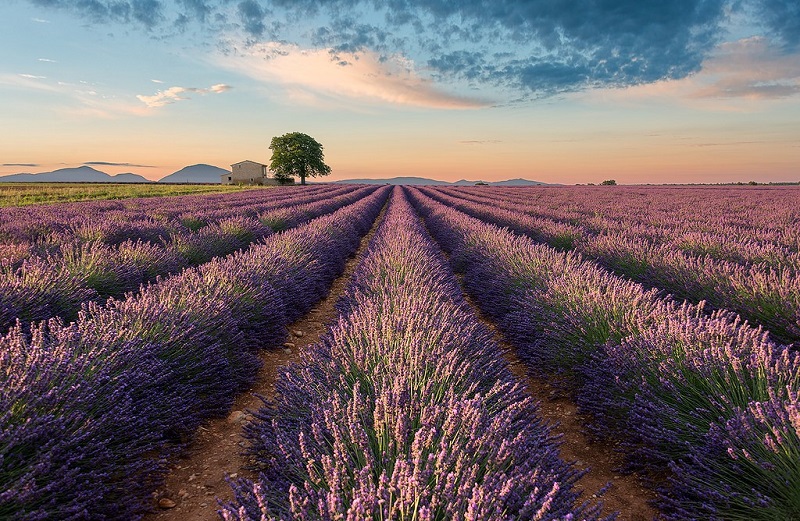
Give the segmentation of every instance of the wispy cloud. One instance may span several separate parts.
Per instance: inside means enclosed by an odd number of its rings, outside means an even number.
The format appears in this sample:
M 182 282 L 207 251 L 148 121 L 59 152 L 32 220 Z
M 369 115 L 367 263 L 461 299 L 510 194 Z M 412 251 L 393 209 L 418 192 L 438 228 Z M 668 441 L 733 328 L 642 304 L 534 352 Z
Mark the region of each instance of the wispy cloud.
M 150 96 L 144 95 L 135 96 L 149 108 L 156 108 L 165 106 L 180 101 L 191 99 L 188 95 L 193 93 L 204 95 L 210 93 L 220 94 L 233 88 L 225 84 L 217 84 L 207 88 L 202 88 L 174 86 Z
M 41 166 L 40 164 L 28 163 L 4 163 L 0 166 L 7 167 L 37 167 Z
M 485 106 L 486 102 L 448 93 L 417 73 L 413 62 L 400 55 L 383 56 L 367 51 L 350 53 L 334 51 L 330 49 L 304 49 L 296 45 L 277 42 L 252 45 L 239 54 L 224 56 L 217 59 L 219 65 L 249 76 L 268 84 L 280 85 L 293 100 L 310 104 L 320 103 L 324 99 L 336 101 L 351 99 L 367 102 L 447 109 L 464 109 Z
M 0 74 L 0 87 L 8 87 L 16 89 L 20 89 L 29 91 L 52 92 L 57 92 L 61 89 L 47 81 L 41 81 L 47 78 L 29 74 Z
M 52 23 L 48 20 L 39 18 L 32 18 L 31 20 L 34 22 L 38 23 L 42 23 L 47 24 Z
M 474 145 L 493 144 L 501 143 L 504 141 L 498 140 L 462 140 L 458 142 L 461 144 Z
M 57 63 L 56 61 L 51 59 L 45 58 L 38 58 L 38 61 L 41 62 L 53 63 Z
M 150 81 L 157 84 L 162 84 L 165 83 L 161 80 L 155 79 L 151 79 Z
M 137 164 L 125 162 L 117 162 L 95 161 L 90 161 L 82 163 L 83 165 L 102 166 L 122 166 L 126 167 L 149 168 L 156 168 L 152 165 L 147 165 Z

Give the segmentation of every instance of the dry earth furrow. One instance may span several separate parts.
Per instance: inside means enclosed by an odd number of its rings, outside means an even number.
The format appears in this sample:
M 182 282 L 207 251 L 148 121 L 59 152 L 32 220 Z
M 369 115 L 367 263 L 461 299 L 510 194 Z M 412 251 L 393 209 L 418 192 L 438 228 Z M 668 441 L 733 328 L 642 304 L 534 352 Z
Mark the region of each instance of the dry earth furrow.
M 486 317 L 468 294 L 464 292 L 465 298 L 481 321 L 491 330 L 514 374 L 526 387 L 531 396 L 539 402 L 539 415 L 553 427 L 553 434 L 561 436 L 560 453 L 562 459 L 575 462 L 576 468 L 587 471 L 575 486 L 584 492 L 582 499 L 592 502 L 602 501 L 604 513 L 620 512 L 616 521 L 650 521 L 656 517 L 657 511 L 648 504 L 656 498 L 655 494 L 644 486 L 637 475 L 621 473 L 617 470 L 625 464 L 610 442 L 595 439 L 585 428 L 588 418 L 579 412 L 573 401 L 545 379 L 531 376 L 526 365 L 519 358 L 514 347 L 508 343 L 492 321 Z M 598 499 L 592 495 L 610 483 L 610 488 Z
M 343 274 L 336 279 L 326 297 L 313 307 L 311 311 L 288 327 L 294 348 L 263 351 L 261 356 L 263 364 L 256 384 L 236 399 L 228 417 L 209 421 L 199 429 L 197 435 L 181 458 L 177 459 L 165 482 L 165 486 L 154 492 L 155 511 L 145 516 L 145 521 L 219 521 L 218 500 L 229 501 L 233 499 L 233 492 L 225 478 L 246 477 L 255 480 L 256 476 L 247 469 L 251 462 L 242 453 L 246 444 L 242 434 L 242 426 L 250 417 L 249 412 L 261 408 L 262 402 L 256 395 L 274 398 L 278 369 L 300 359 L 308 346 L 318 341 L 338 315 L 334 306 L 346 288 L 353 273 L 384 215 L 386 207 L 384 207 L 366 236 L 362 238 L 356 254 L 347 261 Z M 170 509 L 159 507 L 159 501 Z M 299 337 L 295 332 L 303 332 Z

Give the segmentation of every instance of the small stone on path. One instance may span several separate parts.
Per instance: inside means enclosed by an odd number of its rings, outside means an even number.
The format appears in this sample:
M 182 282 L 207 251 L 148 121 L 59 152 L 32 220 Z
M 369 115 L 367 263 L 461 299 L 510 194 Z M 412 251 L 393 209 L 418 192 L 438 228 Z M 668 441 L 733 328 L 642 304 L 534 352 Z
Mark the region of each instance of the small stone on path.
M 245 417 L 245 413 L 242 411 L 239 410 L 231 412 L 227 419 L 228 423 L 239 423 L 243 421 Z
M 176 502 L 168 498 L 161 498 L 158 502 L 158 506 L 163 509 L 169 509 L 173 508 L 177 505 Z

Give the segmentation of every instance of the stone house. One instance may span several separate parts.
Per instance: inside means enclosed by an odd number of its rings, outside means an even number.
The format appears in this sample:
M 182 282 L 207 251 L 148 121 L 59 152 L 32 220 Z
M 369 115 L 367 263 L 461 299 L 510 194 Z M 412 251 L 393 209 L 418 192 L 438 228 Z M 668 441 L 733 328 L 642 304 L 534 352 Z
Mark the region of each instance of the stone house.
M 222 184 L 265 184 L 264 181 L 267 177 L 267 165 L 246 160 L 231 165 L 231 172 L 228 174 L 221 174 L 221 180 Z
M 221 174 L 221 184 L 238 184 L 263 185 L 294 184 L 293 181 L 285 183 L 280 183 L 275 179 L 268 176 L 268 166 L 263 164 L 248 160 L 246 160 L 231 165 L 231 172 L 227 174 Z

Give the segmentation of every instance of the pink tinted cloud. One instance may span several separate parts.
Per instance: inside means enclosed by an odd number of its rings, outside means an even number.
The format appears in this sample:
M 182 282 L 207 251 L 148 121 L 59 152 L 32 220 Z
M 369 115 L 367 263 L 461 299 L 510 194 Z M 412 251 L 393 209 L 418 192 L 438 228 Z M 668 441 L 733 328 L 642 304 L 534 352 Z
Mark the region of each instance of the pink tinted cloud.
M 354 53 L 335 53 L 328 49 L 304 49 L 295 45 L 276 42 L 270 42 L 251 46 L 238 55 L 226 56 L 218 60 L 219 64 L 265 83 L 282 85 L 291 100 L 307 104 L 317 104 L 326 99 L 347 99 L 370 103 L 412 106 L 441 109 L 469 109 L 487 106 L 486 102 L 449 93 L 440 89 L 430 80 L 419 75 L 410 60 L 398 55 L 382 57 L 375 53 L 366 51 Z
M 784 53 L 762 37 L 753 37 L 720 44 L 711 56 L 704 61 L 700 71 L 683 79 L 662 81 L 620 89 L 602 89 L 586 94 L 590 98 L 619 101 L 623 103 L 647 100 L 678 101 L 711 109 L 734 110 L 745 110 L 747 102 L 777 100 L 787 98 L 800 94 L 800 55 Z
M 188 94 L 197 93 L 202 95 L 210 93 L 223 93 L 233 88 L 231 86 L 223 84 L 215 84 L 208 88 L 185 87 L 177 86 L 171 87 L 165 90 L 159 91 L 155 94 L 150 96 L 144 95 L 135 96 L 149 108 L 156 108 L 177 102 L 190 99 Z

